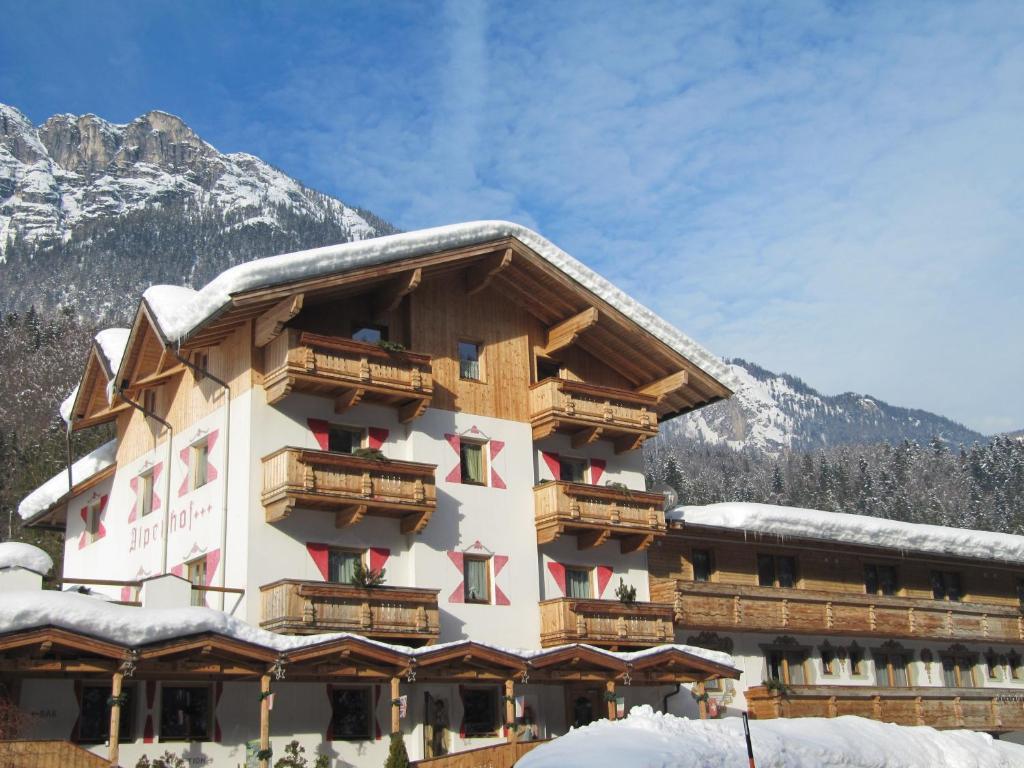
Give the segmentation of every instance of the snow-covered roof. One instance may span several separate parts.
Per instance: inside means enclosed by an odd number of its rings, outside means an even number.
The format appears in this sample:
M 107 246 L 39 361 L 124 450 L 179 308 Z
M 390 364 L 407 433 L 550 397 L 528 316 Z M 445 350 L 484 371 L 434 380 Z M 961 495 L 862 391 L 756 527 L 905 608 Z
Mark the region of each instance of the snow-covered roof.
M 736 386 L 729 368 L 717 357 L 608 281 L 534 231 L 508 221 L 475 221 L 375 238 L 259 259 L 228 269 L 198 291 L 172 286 L 153 286 L 145 291 L 144 298 L 166 339 L 172 342 L 183 339 L 230 302 L 232 295 L 261 288 L 410 258 L 427 254 L 512 237 L 523 243 L 545 260 L 635 322 L 725 386 L 734 390 Z
M 718 528 L 792 538 L 817 539 L 869 546 L 966 558 L 1007 561 L 1018 564 L 1024 561 L 1024 536 L 905 522 L 866 516 L 792 507 L 742 502 L 727 502 L 701 506 L 680 506 L 666 512 L 666 520 L 681 521 L 684 525 Z
M 49 509 L 64 498 L 69 492 L 67 471 L 65 469 L 55 475 L 24 498 L 19 505 L 18 510 L 19 516 L 24 520 L 28 520 Z M 72 484 L 76 485 L 92 477 L 101 471 L 113 465 L 116 461 L 117 439 L 115 438 L 92 451 L 75 462 L 72 466 Z
M 130 334 L 130 329 L 124 328 L 110 328 L 98 332 L 95 337 L 95 341 L 108 366 L 109 371 L 116 372 L 119 368 Z
M 40 548 L 26 543 L 9 541 L 0 543 L 0 569 L 19 567 L 33 571 L 41 575 L 46 575 L 53 567 L 53 561 L 49 554 Z
M 59 407 L 59 413 L 65 424 L 70 424 L 72 411 L 79 392 L 80 387 L 76 385 L 66 398 L 62 402 Z
M 213 633 L 279 652 L 286 652 L 351 638 L 411 657 L 435 653 L 445 648 L 468 644 L 466 640 L 418 648 L 390 644 L 349 633 L 333 633 L 305 636 L 286 636 L 258 628 L 221 611 L 203 607 L 159 608 L 142 608 L 109 603 L 75 592 L 41 591 L 0 593 L 0 625 L 5 633 L 47 626 L 57 627 L 128 647 L 136 647 L 198 634 Z M 735 669 L 732 657 L 724 653 L 687 645 L 669 645 L 628 653 L 618 653 L 588 646 L 582 646 L 627 663 L 633 662 L 645 656 L 674 649 L 719 665 Z M 475 646 L 486 647 L 527 660 L 559 651 L 568 646 L 536 650 L 511 649 L 474 641 Z
M 754 720 L 749 723 L 756 765 L 777 768 L 880 768 L 1024 768 L 1024 746 L 998 740 L 988 734 L 965 730 L 941 731 L 925 726 L 902 726 L 851 716 L 831 718 L 805 718 Z M 730 768 L 748 764 L 742 720 L 736 716 L 717 720 L 694 720 L 656 712 L 648 705 L 634 707 L 625 720 L 599 720 L 535 748 L 516 762 L 517 768 L 618 768 L 622 766 L 657 766 L 661 768 Z

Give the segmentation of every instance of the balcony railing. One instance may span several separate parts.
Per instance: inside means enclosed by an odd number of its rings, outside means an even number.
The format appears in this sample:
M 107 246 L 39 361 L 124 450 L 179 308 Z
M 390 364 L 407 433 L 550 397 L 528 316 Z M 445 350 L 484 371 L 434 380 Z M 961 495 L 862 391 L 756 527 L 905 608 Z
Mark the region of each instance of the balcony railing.
M 941 729 L 963 728 L 992 732 L 1014 731 L 1024 728 L 1024 706 L 1021 702 L 1019 690 L 987 688 L 953 688 L 931 687 L 884 688 L 861 686 L 790 686 L 782 693 L 759 686 L 747 690 L 746 697 L 749 712 L 755 719 L 769 719 L 783 717 L 832 717 L 852 715 L 903 725 L 926 725 Z
M 341 527 L 357 523 L 367 514 L 401 519 L 402 533 L 418 533 L 426 526 L 436 506 L 435 465 L 393 460 L 379 460 L 345 454 L 286 447 L 263 458 L 263 484 L 262 501 L 268 522 L 277 522 L 288 516 L 295 507 L 332 511 L 336 514 L 336 526 Z
M 434 642 L 439 636 L 438 590 L 382 586 L 368 589 L 345 584 L 292 580 L 288 579 L 261 586 L 262 628 L 287 634 L 307 634 L 342 631 L 357 633 L 383 640 L 398 640 L 423 644 Z
M 429 406 L 432 395 L 432 370 L 430 356 L 404 351 L 390 351 L 379 346 L 340 337 L 326 336 L 289 329 L 269 343 L 264 350 L 264 387 L 269 404 L 277 403 L 293 391 L 335 398 L 335 411 L 341 412 L 363 401 L 381 403 L 398 407 L 400 421 L 407 422 L 419 416 Z
M 656 398 L 617 388 L 604 387 L 550 378 L 533 385 L 530 391 L 530 412 L 534 440 L 539 440 L 558 431 L 572 433 L 574 448 L 598 439 L 612 439 L 617 453 L 638 448 L 645 439 L 657 434 Z
M 576 642 L 600 646 L 621 647 L 647 647 L 672 642 L 674 636 L 672 604 L 642 603 L 626 604 L 616 600 L 561 598 L 540 602 L 541 634 L 541 646 L 547 647 Z
M 986 640 L 992 642 L 1019 642 L 1024 640 L 1024 623 L 1019 608 L 986 604 L 939 601 L 926 599 L 883 596 L 687 581 L 676 581 L 676 621 L 686 627 L 718 630 L 755 626 L 762 630 L 844 635 L 871 635 L 895 638 Z
M 550 481 L 534 487 L 535 515 L 538 543 L 543 544 L 555 540 L 563 534 L 576 534 L 579 548 L 584 549 L 600 545 L 610 538 L 619 539 L 622 552 L 638 551 L 647 548 L 656 536 L 664 535 L 666 528 L 662 495 L 607 486 L 599 486 L 559 481 Z

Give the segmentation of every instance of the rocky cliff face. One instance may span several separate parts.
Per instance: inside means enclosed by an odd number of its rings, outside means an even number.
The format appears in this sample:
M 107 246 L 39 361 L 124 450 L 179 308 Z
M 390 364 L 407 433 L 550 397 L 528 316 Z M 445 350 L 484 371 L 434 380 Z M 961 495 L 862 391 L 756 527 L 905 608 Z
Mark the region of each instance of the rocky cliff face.
M 150 112 L 125 125 L 112 124 L 94 115 L 56 115 L 37 128 L 17 108 L 0 106 L 0 311 L 23 311 L 33 304 L 42 310 L 57 305 L 71 306 L 83 317 L 109 321 L 129 315 L 142 290 L 153 281 L 197 285 L 236 263 L 280 252 L 368 238 L 395 231 L 378 217 L 308 188 L 251 154 L 218 152 L 178 117 L 159 111 Z

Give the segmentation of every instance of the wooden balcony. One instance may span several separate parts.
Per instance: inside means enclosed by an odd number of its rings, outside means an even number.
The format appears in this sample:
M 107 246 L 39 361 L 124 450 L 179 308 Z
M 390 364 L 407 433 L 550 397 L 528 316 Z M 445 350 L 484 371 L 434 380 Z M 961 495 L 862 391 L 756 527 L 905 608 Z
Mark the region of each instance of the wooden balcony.
M 981 640 L 992 642 L 1019 642 L 1024 640 L 1024 623 L 1019 608 L 996 605 L 794 589 L 786 589 L 718 583 L 677 581 L 675 603 L 676 621 L 688 628 L 723 630 L 755 626 L 764 631 L 845 635 L 883 636 L 887 638 Z
M 540 602 L 541 632 L 541 646 L 548 647 L 577 642 L 612 648 L 641 648 L 674 642 L 673 605 L 664 603 L 635 603 L 629 606 L 618 600 L 560 598 Z
M 656 398 L 626 390 L 549 378 L 535 384 L 530 388 L 530 412 L 534 440 L 540 440 L 558 431 L 572 433 L 572 443 L 575 449 L 599 439 L 612 439 L 617 453 L 637 449 L 644 440 L 657 434 Z
M 549 481 L 534 487 L 537 540 L 539 544 L 549 543 L 564 534 L 576 535 L 579 549 L 596 547 L 611 538 L 619 539 L 621 551 L 625 553 L 646 549 L 656 536 L 664 535 L 666 528 L 662 495 L 607 486 L 590 485 L 560 481 Z
M 268 404 L 277 403 L 293 391 L 335 398 L 335 412 L 340 413 L 362 401 L 391 405 L 398 408 L 400 421 L 408 422 L 421 415 L 430 404 L 433 390 L 431 360 L 430 356 L 407 352 L 389 351 L 377 345 L 339 337 L 326 336 L 289 329 L 267 344 L 264 354 L 264 386 Z
M 357 523 L 367 514 L 401 519 L 402 533 L 418 533 L 424 529 L 436 507 L 435 465 L 403 461 L 380 460 L 324 451 L 285 447 L 264 458 L 262 503 L 265 509 L 267 522 L 274 523 L 286 518 L 295 507 L 335 512 L 335 525 L 343 527 Z
M 788 686 L 785 694 L 760 686 L 748 689 L 746 695 L 748 710 L 754 719 L 770 719 L 782 717 L 832 717 L 852 715 L 909 726 L 926 725 L 940 729 L 968 729 L 991 732 L 1006 732 L 1024 728 L 1024 704 L 1018 689 L 921 687 L 885 688 L 862 686 L 808 686 Z
M 261 628 L 286 634 L 308 634 L 342 631 L 356 633 L 381 640 L 409 642 L 417 645 L 435 642 L 439 636 L 438 590 L 383 586 L 366 589 L 346 584 L 304 581 L 285 579 L 261 587 Z

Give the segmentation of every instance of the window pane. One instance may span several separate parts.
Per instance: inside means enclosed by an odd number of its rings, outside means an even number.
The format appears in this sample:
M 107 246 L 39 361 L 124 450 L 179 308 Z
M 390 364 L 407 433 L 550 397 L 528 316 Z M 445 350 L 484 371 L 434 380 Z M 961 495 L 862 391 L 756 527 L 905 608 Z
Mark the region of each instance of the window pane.
M 961 594 L 960 574 L 955 572 L 944 572 L 943 577 L 945 586 L 945 590 L 947 598 L 952 601 L 960 601 L 962 592 Z
M 161 739 L 196 741 L 209 739 L 211 715 L 209 689 L 205 687 L 165 687 L 161 691 Z
M 791 588 L 795 586 L 795 558 L 788 556 L 780 556 L 776 558 L 778 582 L 780 587 Z
M 946 659 L 942 660 L 944 685 L 947 687 L 957 687 L 957 683 L 955 669 L 955 665 L 952 659 Z
M 711 555 L 709 550 L 692 550 L 692 560 L 695 582 L 706 582 L 710 580 L 711 564 Z
M 101 686 L 89 685 L 82 688 L 78 726 L 77 741 L 81 743 L 103 743 L 109 738 L 110 715 L 111 707 L 107 704 L 112 691 L 111 686 Z M 125 741 L 132 741 L 131 729 L 133 708 L 132 687 L 124 687 L 121 692 L 127 699 L 120 709 L 120 737 Z
M 770 652 L 766 658 L 767 674 L 768 679 L 773 680 L 782 681 L 783 677 L 782 664 L 782 654 L 777 652 Z
M 797 685 L 801 685 L 805 683 L 803 662 L 805 658 L 803 654 L 788 654 L 788 667 L 789 677 L 788 684 Z
M 584 483 L 585 463 L 583 460 L 560 457 L 559 461 L 560 465 L 560 480 L 568 482 Z
M 893 656 L 891 659 L 895 686 L 900 687 L 908 687 L 908 679 L 906 663 L 906 659 L 901 656 Z
M 153 474 L 149 472 L 139 476 L 137 484 L 138 488 L 140 510 L 140 516 L 148 516 L 153 510 Z
M 466 689 L 463 693 L 464 721 L 464 728 L 467 737 L 490 735 L 494 734 L 498 729 L 497 708 L 497 690 L 490 690 Z
M 483 559 L 467 559 L 465 561 L 465 580 L 464 585 L 466 602 L 489 602 L 490 597 L 488 586 L 488 561 Z
M 333 690 L 331 699 L 332 707 L 331 733 L 332 739 L 341 740 L 368 740 L 371 736 L 371 727 L 370 697 L 368 688 L 346 688 Z
M 878 590 L 878 575 L 876 566 L 872 565 L 864 565 L 864 572 L 865 592 L 868 594 L 876 594 Z
M 328 450 L 333 452 L 346 453 L 351 453 L 356 449 L 360 447 L 361 441 L 361 432 L 343 427 L 337 426 L 330 426 L 328 430 Z
M 472 443 L 462 442 L 460 446 L 461 468 L 461 479 L 463 483 L 467 483 L 484 484 L 483 459 L 482 446 Z
M 205 586 L 207 583 L 207 571 L 205 558 L 187 564 L 188 578 L 191 584 L 198 586 Z M 191 592 L 191 604 L 194 606 L 205 606 L 206 591 L 193 589 Z
M 758 554 L 758 572 L 759 584 L 762 586 L 774 586 L 775 580 L 774 558 L 769 555 L 764 555 Z
M 589 571 L 582 569 L 571 568 L 566 570 L 567 594 L 568 597 L 586 599 L 591 597 L 590 580 L 590 576 Z
M 481 378 L 480 373 L 480 348 L 478 344 L 466 342 L 459 342 L 458 347 L 460 366 L 460 377 L 464 379 L 471 379 L 478 380 Z
M 971 687 L 975 686 L 975 682 L 973 672 L 973 664 L 966 659 L 961 658 L 958 662 L 960 677 L 960 685 L 963 687 Z
M 896 591 L 896 575 L 895 568 L 891 566 L 878 566 L 877 570 L 878 576 L 878 584 L 881 594 L 886 595 L 894 595 Z
M 858 650 L 851 650 L 849 656 L 851 671 L 851 675 L 857 676 L 862 674 L 863 654 Z
M 204 486 L 208 481 L 208 443 L 205 441 L 193 447 L 193 489 Z
M 888 660 L 886 656 L 882 655 L 874 655 L 874 668 L 876 681 L 876 685 L 880 687 L 889 687 L 888 664 Z
M 356 564 L 361 562 L 361 556 L 357 553 L 341 550 L 330 550 L 328 554 L 328 572 L 329 580 L 335 583 L 346 584 L 351 584 L 355 575 Z
M 833 651 L 824 649 L 820 652 L 823 675 L 834 675 L 834 668 L 835 656 Z
M 945 599 L 945 590 L 944 581 L 941 572 L 933 571 L 930 576 L 933 594 L 933 598 L 937 600 Z

